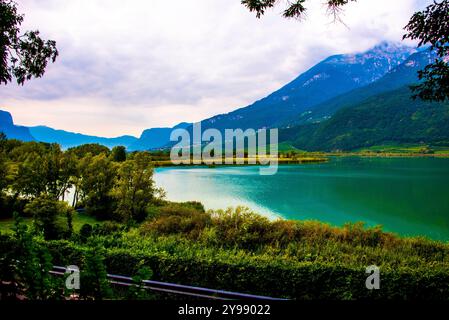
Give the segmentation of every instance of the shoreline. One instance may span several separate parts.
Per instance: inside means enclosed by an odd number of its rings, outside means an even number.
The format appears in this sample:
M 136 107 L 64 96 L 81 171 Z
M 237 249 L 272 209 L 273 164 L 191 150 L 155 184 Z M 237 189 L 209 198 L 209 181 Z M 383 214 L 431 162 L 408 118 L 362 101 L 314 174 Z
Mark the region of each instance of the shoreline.
M 329 162 L 331 158 L 359 157 L 362 158 L 383 158 L 387 159 L 402 158 L 428 158 L 449 159 L 449 154 L 426 154 L 404 153 L 341 153 L 335 152 L 337 153 L 328 153 L 312 154 L 309 156 L 295 159 L 293 158 L 277 158 L 278 165 L 293 165 L 316 164 Z M 160 160 L 152 161 L 152 163 L 155 168 L 162 167 L 202 167 L 206 166 L 212 168 L 216 167 L 237 166 L 266 166 L 258 162 L 259 163 L 248 163 L 249 158 L 243 158 L 244 163 L 240 164 L 235 163 L 229 164 L 224 163 L 220 164 L 215 164 L 211 162 L 203 162 L 200 164 L 187 163 L 189 164 L 174 164 L 169 160 Z

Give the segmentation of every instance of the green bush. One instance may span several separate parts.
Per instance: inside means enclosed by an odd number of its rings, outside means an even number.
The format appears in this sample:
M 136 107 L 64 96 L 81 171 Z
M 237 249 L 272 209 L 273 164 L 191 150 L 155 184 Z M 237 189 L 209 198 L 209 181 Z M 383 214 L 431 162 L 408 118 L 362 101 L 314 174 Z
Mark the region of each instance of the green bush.
M 55 200 L 52 197 L 44 195 L 31 201 L 25 208 L 25 213 L 33 216 L 33 224 L 36 231 L 43 233 L 45 239 L 49 240 L 58 239 L 66 237 L 70 237 L 73 230 L 72 221 L 73 208 L 69 207 L 66 202 Z
M 256 255 L 240 250 L 209 248 L 188 241 L 184 242 L 176 238 L 146 238 L 144 241 L 139 237 L 133 241 L 124 241 L 121 247 L 106 248 L 104 255 L 107 269 L 110 273 L 129 275 L 136 274 L 138 265 L 142 263 L 153 270 L 153 279 L 162 281 L 271 296 L 303 300 L 322 299 L 411 299 L 440 300 L 449 298 L 449 284 L 448 262 L 428 264 L 421 262 L 419 266 L 412 267 L 405 265 L 394 267 L 388 264 L 381 266 L 381 290 L 370 291 L 365 288 L 366 273 L 364 265 L 355 265 L 351 263 L 305 261 L 281 255 L 273 255 L 267 252 Z M 68 264 L 79 263 L 86 252 L 87 248 L 69 242 L 55 241 L 47 243 L 49 249 L 59 263 Z
M 15 196 L 0 193 L 0 219 L 3 219 L 12 218 L 15 211 L 23 215 L 24 215 L 24 211 L 25 207 L 29 202 L 29 200 L 19 197 L 13 197 Z

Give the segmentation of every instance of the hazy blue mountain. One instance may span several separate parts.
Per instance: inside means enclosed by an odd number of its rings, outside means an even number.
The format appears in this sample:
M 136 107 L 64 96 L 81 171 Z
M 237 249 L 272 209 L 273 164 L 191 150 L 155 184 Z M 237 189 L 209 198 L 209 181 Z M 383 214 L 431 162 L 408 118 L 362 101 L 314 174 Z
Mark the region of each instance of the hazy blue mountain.
M 146 150 L 156 149 L 164 147 L 170 143 L 170 136 L 172 131 L 179 128 L 188 128 L 192 123 L 181 123 L 172 128 L 155 128 L 149 129 L 144 131 L 139 139 L 129 146 L 129 151 Z
M 437 56 L 429 50 L 423 50 L 413 54 L 397 67 L 388 72 L 387 74 L 378 80 L 361 88 L 356 89 L 336 97 L 317 105 L 311 110 L 300 115 L 296 118 L 286 123 L 290 125 L 311 122 L 319 122 L 328 119 L 337 111 L 345 107 L 354 105 L 363 101 L 372 96 L 394 90 L 414 83 L 418 81 L 417 72 L 433 61 Z
M 109 148 L 117 146 L 125 146 L 128 151 L 140 151 L 160 148 L 166 146 L 170 141 L 170 135 L 173 129 L 191 127 L 191 123 L 181 123 L 172 128 L 156 128 L 145 130 L 139 138 L 131 136 L 122 136 L 114 138 L 110 138 L 94 136 L 54 129 L 46 126 L 41 126 L 27 127 L 14 125 L 12 117 L 10 113 L 0 110 L 0 132 L 4 132 L 8 138 L 17 139 L 24 141 L 37 141 L 49 143 L 59 143 L 63 149 L 67 149 L 73 147 L 85 144 L 90 144 L 95 143 L 103 145 Z
M 24 141 L 34 141 L 35 139 L 30 133 L 29 128 L 22 126 L 18 126 L 14 124 L 13 119 L 10 113 L 5 111 L 0 110 L 0 132 L 2 132 L 10 139 L 16 139 Z
M 56 143 L 60 144 L 62 148 L 66 149 L 72 147 L 84 144 L 96 143 L 101 144 L 107 147 L 112 148 L 119 145 L 123 146 L 128 147 L 139 139 L 135 137 L 131 136 L 124 136 L 113 138 L 109 138 L 94 136 L 86 135 L 78 133 L 69 132 L 62 130 L 57 130 L 49 127 L 43 126 L 36 126 L 34 127 L 30 127 L 29 129 L 31 133 L 38 141 L 50 143 Z
M 220 130 L 228 128 L 254 128 L 273 127 L 280 126 L 293 119 L 297 119 L 299 115 L 310 112 L 317 105 L 345 93 L 372 83 L 379 79 L 406 60 L 416 49 L 400 45 L 385 42 L 364 53 L 337 55 L 329 57 L 301 75 L 297 78 L 279 90 L 249 106 L 227 114 L 219 115 L 206 120 L 202 121 L 203 128 L 216 128 Z

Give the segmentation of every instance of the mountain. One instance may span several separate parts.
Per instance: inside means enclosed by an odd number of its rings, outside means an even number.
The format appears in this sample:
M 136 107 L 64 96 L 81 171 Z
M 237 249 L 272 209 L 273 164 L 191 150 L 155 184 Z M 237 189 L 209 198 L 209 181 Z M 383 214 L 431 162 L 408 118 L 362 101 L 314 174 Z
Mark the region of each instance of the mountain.
M 35 139 L 42 142 L 53 143 L 58 143 L 64 149 L 84 144 L 98 143 L 110 148 L 121 145 L 127 147 L 134 143 L 138 138 L 131 136 L 124 136 L 113 138 L 107 138 L 95 136 L 85 135 L 78 133 L 69 132 L 62 130 L 57 130 L 49 127 L 43 126 L 36 126 L 28 128 Z
M 342 108 L 359 103 L 372 96 L 394 90 L 418 82 L 417 73 L 421 70 L 436 58 L 436 54 L 430 50 L 426 49 L 413 54 L 401 64 L 387 73 L 385 76 L 374 82 L 365 86 L 351 91 L 326 101 L 316 106 L 311 110 L 300 115 L 296 118 L 285 123 L 289 125 L 311 122 L 319 122 L 328 119 L 337 111 Z
M 139 139 L 130 145 L 128 149 L 129 151 L 148 150 L 154 149 L 161 148 L 165 146 L 170 143 L 170 136 L 172 131 L 176 129 L 185 129 L 191 126 L 191 123 L 181 123 L 172 128 L 155 128 L 149 129 L 144 131 Z
M 35 139 L 30 133 L 29 129 L 27 127 L 19 126 L 15 125 L 12 117 L 10 113 L 5 111 L 0 110 L 0 132 L 2 132 L 10 139 L 16 139 L 24 141 L 34 141 Z
M 251 128 L 257 129 L 265 127 L 272 127 L 281 126 L 302 114 L 310 112 L 318 105 L 333 98 L 345 93 L 372 83 L 379 79 L 406 60 L 410 55 L 417 51 L 413 48 L 385 42 L 364 53 L 337 55 L 329 57 L 301 75 L 285 86 L 277 91 L 247 107 L 239 109 L 230 113 L 216 116 L 202 121 L 203 129 L 214 128 L 221 130 L 228 128 L 240 128 L 244 129 Z
M 411 99 L 411 92 L 408 86 L 392 91 L 373 96 L 361 102 L 340 110 L 328 120 L 320 123 L 302 125 L 297 127 L 281 130 L 281 140 L 290 140 L 296 148 L 312 151 L 326 151 L 341 150 L 346 151 L 378 145 L 387 144 L 423 143 L 437 145 L 449 145 L 449 102 L 443 103 L 433 103 Z
M 84 144 L 100 144 L 110 148 L 117 146 L 125 146 L 128 151 L 140 151 L 160 148 L 166 146 L 170 141 L 170 134 L 174 129 L 190 127 L 192 123 L 181 123 L 172 128 L 156 128 L 145 130 L 139 138 L 127 135 L 114 138 L 109 138 L 87 135 L 54 129 L 46 126 L 35 126 L 31 127 L 17 126 L 13 124 L 13 119 L 10 113 L 0 110 L 0 132 L 4 132 L 8 138 L 17 139 L 24 141 L 37 141 L 49 143 L 59 143 L 63 149 L 66 149 Z

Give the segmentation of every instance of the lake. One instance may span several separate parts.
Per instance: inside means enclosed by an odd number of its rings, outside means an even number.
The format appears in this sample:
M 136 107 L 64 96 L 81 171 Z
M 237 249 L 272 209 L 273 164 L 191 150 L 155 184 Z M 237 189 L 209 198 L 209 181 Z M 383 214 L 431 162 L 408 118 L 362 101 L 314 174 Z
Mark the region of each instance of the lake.
M 258 166 L 235 166 L 211 168 L 203 167 L 180 167 L 158 168 L 155 174 L 156 184 L 167 192 L 167 199 L 174 201 L 201 201 L 207 209 L 217 209 L 242 205 L 266 216 L 302 220 L 317 220 L 339 226 L 345 223 L 362 221 L 371 226 L 382 225 L 386 231 L 390 231 L 406 236 L 414 236 L 421 235 L 440 240 L 449 241 L 449 159 L 427 158 L 367 158 L 350 157 L 332 159 L 328 163 L 280 166 L 277 174 L 273 176 L 260 176 Z

